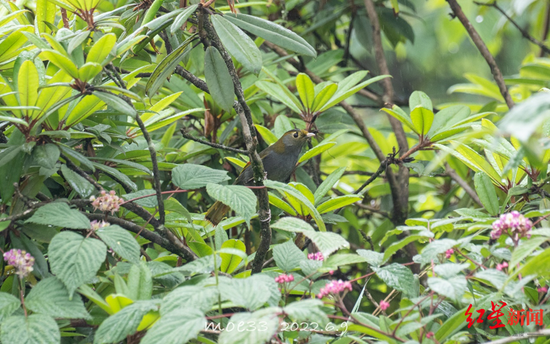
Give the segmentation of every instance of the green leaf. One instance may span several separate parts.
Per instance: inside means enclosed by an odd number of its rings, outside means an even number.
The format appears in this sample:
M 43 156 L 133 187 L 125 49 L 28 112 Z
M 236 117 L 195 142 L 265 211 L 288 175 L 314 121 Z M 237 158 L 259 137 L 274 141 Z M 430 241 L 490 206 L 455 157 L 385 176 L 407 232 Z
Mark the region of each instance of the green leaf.
M 284 86 L 278 85 L 278 84 L 266 81 L 257 81 L 255 84 L 258 88 L 266 93 L 271 96 L 280 101 L 285 105 L 297 113 L 301 113 L 303 111 L 301 110 L 302 104 L 296 105 L 296 102 L 300 103 L 295 96 Z
M 252 313 L 241 312 L 234 315 L 229 319 L 229 324 L 233 324 L 233 326 L 227 326 L 219 337 L 219 344 L 268 343 L 278 330 L 279 324 L 279 318 L 274 311 L 269 309 L 267 310 L 262 310 Z
M 414 296 L 418 293 L 414 289 L 415 282 L 413 274 L 409 268 L 397 263 L 393 263 L 389 265 L 381 268 L 377 268 L 373 267 L 373 271 L 375 271 L 378 277 L 384 281 L 388 286 L 402 292 L 407 295 Z
M 60 233 L 53 237 L 48 249 L 49 259 L 51 270 L 67 287 L 70 297 L 79 286 L 89 281 L 94 277 L 104 261 L 106 254 L 106 246 L 99 240 L 91 238 L 86 238 L 73 232 L 66 231 Z
M 314 194 L 315 206 L 319 205 L 318 204 L 327 193 L 327 192 L 331 190 L 335 183 L 338 182 L 345 171 L 346 167 L 345 166 L 337 169 L 330 174 L 319 186 L 316 190 Z
M 91 227 L 89 220 L 82 214 L 78 211 L 70 208 L 66 203 L 58 202 L 55 202 L 44 205 L 36 210 L 32 217 L 25 221 L 27 223 L 33 223 L 73 229 L 90 229 Z
M 252 217 L 256 212 L 256 206 L 257 200 L 252 190 L 244 186 L 238 185 L 223 186 L 218 184 L 208 183 L 206 189 L 209 195 L 215 199 L 230 207 L 239 215 L 243 217 L 248 224 L 249 224 Z
M 515 248 L 512 254 L 512 258 L 509 264 L 511 266 L 515 266 L 521 262 L 524 259 L 530 255 L 537 252 L 537 250 L 540 246 L 542 244 L 550 239 L 550 238 L 546 237 L 535 237 L 528 240 L 520 242 L 522 244 Z
M 79 78 L 78 70 L 75 64 L 67 57 L 61 53 L 57 51 L 53 50 L 44 50 L 40 53 L 39 57 L 50 62 L 67 73 L 68 74 L 75 79 Z
M 258 275 L 254 275 L 247 278 L 229 279 L 225 278 L 221 284 L 224 288 L 220 288 L 220 292 L 223 298 L 232 301 L 235 305 L 243 307 L 250 310 L 254 310 L 264 305 L 270 297 L 269 287 L 266 279 Z M 269 280 L 274 286 L 277 283 L 272 279 Z
M 220 271 L 230 274 L 236 269 L 243 260 L 240 256 L 234 254 L 224 253 L 220 254 L 222 260 L 220 268 Z M 246 254 L 246 249 L 245 245 L 242 241 L 234 239 L 230 239 L 226 241 L 221 245 L 221 249 L 233 249 L 237 250 Z
M 467 284 L 466 278 L 463 276 L 459 276 L 448 279 L 445 279 L 437 277 L 432 277 L 428 278 L 428 285 L 432 290 L 441 295 L 449 298 L 456 301 L 461 299 L 464 294 L 466 290 Z
M 101 72 L 102 68 L 101 64 L 90 62 L 89 62 L 80 67 L 79 72 L 79 79 L 86 82 L 90 82 L 93 78 Z
M 388 259 L 399 250 L 407 245 L 412 242 L 423 240 L 427 240 L 429 238 L 433 238 L 434 234 L 427 230 L 419 232 L 418 234 L 410 234 L 403 239 L 393 243 L 385 250 L 383 257 L 385 262 Z
M 327 85 L 315 96 L 313 104 L 311 108 L 312 112 L 315 112 L 322 108 L 332 97 L 336 92 L 338 88 L 337 84 L 332 83 Z
M 495 189 L 492 182 L 488 175 L 483 172 L 476 172 L 474 179 L 474 183 L 476 191 L 482 203 L 487 211 L 493 216 L 497 215 L 499 212 L 499 203 Z
M 265 74 L 279 86 L 279 91 L 283 93 L 286 97 L 276 98 L 280 100 L 290 107 L 298 113 L 300 113 L 304 108 L 301 103 L 296 97 L 285 85 L 279 78 L 272 73 L 265 67 L 261 69 Z M 287 103 L 292 103 L 295 105 L 288 105 Z M 255 84 L 261 89 L 258 85 L 258 83 Z
M 299 73 L 296 79 L 296 87 L 303 105 L 307 109 L 312 109 L 315 96 L 314 84 L 311 80 L 307 75 L 303 73 Z
M 210 16 L 212 23 L 222 43 L 232 56 L 248 70 L 256 74 L 258 74 L 262 68 L 262 57 L 260 51 L 250 37 L 228 20 L 221 16 Z
M 21 307 L 21 300 L 12 295 L 8 293 L 4 292 L 0 292 L 0 321 L 2 321 L 7 317 L 8 317 L 14 312 Z
M 186 163 L 186 164 L 176 166 L 172 171 L 172 181 L 174 184 L 182 189 L 190 190 L 204 187 L 210 183 L 219 183 L 231 179 L 227 176 L 227 172 L 222 170 L 216 170 L 205 166 Z
M 164 297 L 161 306 L 161 315 L 168 314 L 179 309 L 196 309 L 202 312 L 210 311 L 214 304 L 218 301 L 219 293 L 217 287 L 191 286 L 183 286 L 177 288 Z
M 303 220 L 295 217 L 284 217 L 280 218 L 277 222 L 272 225 L 272 228 L 283 230 L 291 232 L 301 232 L 314 231 L 313 227 Z
M 349 243 L 340 235 L 336 233 L 328 232 L 304 231 L 303 234 L 307 237 L 312 240 L 325 257 L 329 256 L 333 252 L 341 248 L 349 248 Z
M 171 75 L 175 69 L 179 62 L 183 60 L 192 49 L 188 49 L 190 43 L 196 38 L 196 34 L 187 39 L 177 48 L 171 53 L 167 56 L 158 64 L 148 80 L 145 88 L 145 92 L 150 96 L 155 95 L 159 89 L 165 82 L 167 77 Z
M 383 264 L 386 260 L 385 258 L 384 260 L 384 254 L 370 250 L 359 249 L 359 250 L 355 251 L 366 260 L 368 264 L 377 267 Z
M 22 64 L 19 70 L 17 82 L 18 84 L 18 93 L 21 106 L 35 106 L 38 97 L 39 77 L 36 67 L 32 61 L 26 60 Z M 26 117 L 32 118 L 35 110 L 22 110 Z
M 61 167 L 61 171 L 64 178 L 74 191 L 76 191 L 81 197 L 86 198 L 90 197 L 95 191 L 95 187 L 87 180 L 83 177 L 69 169 L 64 163 Z
M 277 266 L 283 271 L 288 272 L 300 266 L 300 262 L 306 260 L 304 253 L 298 248 L 292 240 L 289 240 L 282 244 L 276 245 L 273 248 L 273 257 Z
M 308 56 L 315 57 L 317 56 L 316 50 L 301 37 L 292 31 L 265 19 L 241 13 L 237 14 L 229 13 L 224 14 L 224 18 L 243 29 L 255 35 L 273 43 L 283 48 L 288 49 L 297 53 Z
M 39 282 L 29 293 L 25 300 L 26 307 L 34 312 L 51 316 L 55 318 L 78 319 L 88 319 L 90 317 L 82 301 L 79 296 L 71 298 L 68 291 L 63 283 L 57 277 L 50 277 Z
M 141 344 L 156 344 L 160 343 L 169 344 L 183 344 L 188 342 L 192 339 L 196 338 L 200 331 L 205 329 L 206 321 L 203 313 L 196 309 L 188 308 L 174 310 L 167 314 L 163 314 L 159 320 L 148 331 L 141 341 Z
M 351 195 L 342 195 L 344 196 L 339 196 L 331 199 L 321 204 L 316 209 L 322 214 L 341 208 L 354 203 L 361 200 L 362 198 L 361 196 Z
M 321 154 L 336 145 L 336 142 L 327 142 L 323 141 L 321 143 L 309 150 L 301 156 L 298 162 L 299 163 L 306 161 L 311 158 L 320 154 Z
M 326 105 L 321 108 L 320 112 L 324 112 L 335 105 L 348 98 L 362 89 L 373 83 L 391 76 L 387 75 L 382 75 L 367 80 L 353 87 L 348 87 L 350 86 L 346 84 L 344 88 L 342 84 L 345 80 L 339 83 L 338 90 Z
M 52 317 L 40 314 L 32 314 L 27 316 L 19 315 L 8 318 L 3 322 L 0 332 L 0 342 L 5 343 L 30 344 L 56 343 L 60 343 L 61 339 L 59 329 L 55 321 Z
M 443 109 L 434 115 L 434 120 L 430 129 L 427 135 L 430 138 L 435 135 L 435 134 L 448 129 L 465 119 L 470 115 L 471 111 L 467 106 L 461 105 L 455 105 Z
M 425 93 L 421 91 L 415 91 L 410 95 L 409 100 L 409 108 L 413 109 L 420 106 L 433 112 L 433 107 L 432 102 L 428 95 Z
M 126 101 L 111 93 L 97 91 L 93 94 L 115 110 L 125 115 L 132 116 L 134 119 L 137 114 L 135 108 L 126 102 Z
M 350 253 L 344 254 L 333 254 L 323 261 L 323 267 L 322 265 L 324 271 L 331 270 L 337 270 L 341 266 L 346 265 L 357 264 L 366 262 L 366 258 L 361 255 Z
M 299 201 L 309 210 L 311 215 L 315 221 L 320 231 L 324 232 L 326 231 L 326 227 L 318 211 L 309 200 L 309 199 L 296 189 L 286 184 L 280 182 L 274 181 L 267 179 L 264 184 L 269 188 L 275 189 L 283 193 L 287 193 L 295 198 Z
M 211 95 L 215 102 L 223 108 L 227 112 L 231 112 L 235 96 L 233 82 L 228 69 L 221 55 L 215 47 L 210 46 L 205 50 L 204 65 L 204 70 L 206 82 Z
M 34 150 L 32 155 L 36 164 L 40 166 L 40 175 L 46 176 L 48 177 L 55 173 L 57 162 L 60 156 L 60 151 L 58 147 L 54 144 L 49 143 L 49 144 L 37 146 Z
M 123 258 L 131 262 L 135 263 L 139 262 L 140 252 L 140 247 L 135 238 L 127 231 L 117 225 L 112 225 L 100 228 L 94 232 L 111 248 L 111 249 Z
M 416 131 L 420 136 L 425 137 L 429 131 L 433 122 L 434 118 L 433 111 L 420 106 L 413 108 L 411 115 L 411 119 Z
M 94 43 L 87 56 L 86 61 L 87 63 L 91 62 L 96 63 L 100 65 L 105 65 L 107 61 L 105 61 L 107 57 L 115 46 L 117 38 L 115 34 L 111 33 L 102 36 L 98 41 Z
M 109 175 L 111 175 L 117 179 L 117 183 L 119 181 L 128 187 L 133 190 L 137 190 L 137 186 L 126 174 L 122 173 L 118 170 L 115 168 L 101 164 L 93 162 L 93 166 L 97 169 Z
M 317 299 L 307 299 L 303 300 L 297 301 L 291 303 L 287 305 L 283 308 L 284 312 L 292 321 L 299 322 L 307 322 L 316 323 L 320 325 L 325 325 L 329 320 L 326 314 L 322 309 L 324 305 L 322 301 Z
M 136 198 L 143 197 L 143 198 L 131 201 L 143 207 L 154 208 L 158 206 L 158 202 L 156 196 L 156 191 L 153 189 L 144 189 L 136 192 L 126 194 L 121 196 L 125 201 L 129 201 Z M 142 196 L 148 196 L 147 198 Z
M 149 300 L 145 301 L 138 301 L 125 307 L 118 312 L 112 315 L 103 321 L 97 330 L 94 337 L 94 344 L 113 343 L 117 343 L 123 341 L 127 336 L 135 333 L 144 316 L 151 311 L 157 310 L 158 308 L 156 300 Z
M 254 125 L 261 136 L 265 142 L 269 145 L 273 144 L 277 141 L 277 137 L 267 128 L 258 124 Z
M 431 261 L 436 259 L 439 254 L 441 254 L 459 244 L 457 241 L 450 239 L 438 239 L 440 240 L 435 240 L 431 242 L 431 243 L 424 247 L 420 256 L 420 260 L 422 264 L 430 263 Z
M 180 14 L 178 14 L 171 26 L 170 31 L 173 34 L 177 31 L 181 30 L 181 28 L 183 25 L 191 15 L 195 12 L 198 7 L 198 4 L 193 4 L 195 5 L 191 5 L 183 10 Z
M 153 285 L 152 274 L 150 269 L 145 262 L 141 261 L 137 264 L 133 264 L 129 271 L 128 276 L 127 284 L 129 288 L 129 293 L 128 297 L 133 300 L 148 300 L 152 297 Z

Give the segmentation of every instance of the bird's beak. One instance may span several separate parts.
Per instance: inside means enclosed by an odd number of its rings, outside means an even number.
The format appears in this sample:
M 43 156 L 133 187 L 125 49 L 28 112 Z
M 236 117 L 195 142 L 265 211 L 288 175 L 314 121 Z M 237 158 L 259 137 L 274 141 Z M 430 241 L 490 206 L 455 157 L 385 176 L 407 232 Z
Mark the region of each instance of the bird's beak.
M 315 133 L 310 133 L 312 132 L 306 134 L 307 139 L 308 138 L 312 138 L 311 137 L 315 136 Z

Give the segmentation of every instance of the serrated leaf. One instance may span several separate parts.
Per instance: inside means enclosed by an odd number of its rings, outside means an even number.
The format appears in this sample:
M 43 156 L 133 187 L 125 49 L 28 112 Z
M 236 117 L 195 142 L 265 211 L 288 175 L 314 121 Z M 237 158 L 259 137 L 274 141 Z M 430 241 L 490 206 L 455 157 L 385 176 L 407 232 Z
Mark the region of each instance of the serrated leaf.
M 21 301 L 17 298 L 11 294 L 4 292 L 0 292 L 0 321 L 2 321 L 6 318 L 8 317 L 16 310 L 21 307 Z
M 167 344 L 182 344 L 186 343 L 192 339 L 196 338 L 200 331 L 205 329 L 206 321 L 203 313 L 196 309 L 187 309 L 178 309 L 162 316 L 147 332 L 141 341 L 141 344 L 156 344 L 160 343 Z
M 175 167 L 172 171 L 172 182 L 177 186 L 183 189 L 187 189 L 188 190 L 201 188 L 210 183 L 220 183 L 230 179 L 227 175 L 227 171 L 213 169 L 205 166 L 192 164 L 183 164 Z
M 283 48 L 288 49 L 297 53 L 313 57 L 317 56 L 316 50 L 301 37 L 292 31 L 270 21 L 254 16 L 241 13 L 237 14 L 229 13 L 224 14 L 224 18 L 243 29 L 255 35 L 273 43 Z
M 304 254 L 295 244 L 292 240 L 288 240 L 288 241 L 282 244 L 276 245 L 273 248 L 273 257 L 277 266 L 284 271 L 288 272 L 300 266 L 300 262 L 307 259 Z
M 125 307 L 118 312 L 112 315 L 103 321 L 97 330 L 94 337 L 94 344 L 113 343 L 117 343 L 124 340 L 129 335 L 135 334 L 144 316 L 151 311 L 157 310 L 158 306 L 156 300 L 148 300 L 146 301 L 138 301 Z
M 499 213 L 499 203 L 498 199 L 497 194 L 489 176 L 483 172 L 477 172 L 474 177 L 474 183 L 476 191 L 482 203 L 485 208 L 490 214 L 494 216 Z
M 223 288 L 220 288 L 220 292 L 223 298 L 232 301 L 235 305 L 243 307 L 250 310 L 254 310 L 264 305 L 270 297 L 270 291 L 265 279 L 261 276 L 257 275 L 253 275 L 252 277 L 235 279 L 224 279 Z M 276 282 L 272 279 L 273 284 L 276 285 Z
M 206 82 L 211 95 L 215 102 L 223 108 L 227 112 L 231 112 L 235 96 L 233 82 L 226 64 L 218 50 L 214 47 L 210 46 L 205 50 L 204 65 L 204 70 Z
M 314 231 L 313 227 L 303 220 L 293 217 L 283 217 L 273 224 L 271 228 L 279 229 L 292 232 L 297 232 Z
M 437 277 L 428 278 L 428 285 L 432 290 L 441 295 L 449 298 L 453 300 L 460 300 L 464 294 L 467 286 L 467 282 L 465 276 L 459 276 L 448 279 L 445 279 Z
M 328 232 L 304 231 L 303 234 L 307 237 L 313 241 L 325 257 L 329 256 L 333 252 L 341 248 L 349 248 L 349 243 L 340 235 L 336 233 Z
M 218 184 L 208 183 L 206 189 L 209 195 L 215 199 L 230 207 L 238 214 L 244 218 L 247 223 L 250 223 L 251 218 L 256 212 L 256 207 L 257 199 L 253 192 L 247 187 L 239 185 L 235 185 L 223 186 Z
M 416 295 L 414 288 L 415 283 L 413 274 L 409 268 L 397 263 L 393 263 L 385 267 L 379 268 L 373 268 L 377 275 L 381 279 L 390 287 L 400 291 L 407 295 L 412 296 Z
M 70 297 L 79 286 L 93 278 L 96 274 L 104 260 L 106 255 L 106 247 L 101 241 L 93 238 L 85 238 L 78 234 L 71 232 L 62 232 L 53 237 L 48 249 L 48 253 L 51 270 L 67 287 Z
M 68 291 L 64 284 L 56 277 L 50 277 L 39 282 L 29 293 L 25 300 L 26 307 L 34 312 L 51 316 L 55 318 L 78 319 L 86 319 L 90 317 L 82 301 L 78 296 L 71 299 Z
M 129 293 L 128 297 L 133 300 L 147 300 L 151 298 L 153 289 L 153 283 L 151 270 L 145 262 L 141 261 L 137 264 L 133 264 L 128 274 L 128 281 Z
M 31 218 L 25 221 L 27 223 L 33 223 L 75 229 L 90 229 L 91 226 L 89 220 L 82 214 L 78 211 L 70 208 L 66 203 L 58 202 L 50 203 L 38 208 Z
M 116 225 L 112 225 L 100 228 L 94 232 L 111 248 L 111 249 L 123 258 L 131 262 L 136 263 L 139 261 L 140 253 L 140 247 L 135 238 L 124 229 Z
M 279 317 L 272 311 L 268 313 L 263 310 L 252 313 L 248 313 L 244 312 L 235 314 L 230 318 L 229 322 L 235 325 L 226 327 L 219 337 L 219 344 L 267 343 L 277 331 L 279 324 Z M 242 325 L 243 325 L 239 327 L 236 325 Z
M 5 343 L 32 344 L 55 343 L 59 343 L 61 340 L 59 329 L 54 319 L 50 316 L 39 314 L 32 314 L 27 316 L 21 315 L 13 316 L 6 319 L 2 324 L 0 332 L 0 342 Z
M 218 289 L 214 287 L 194 286 L 182 286 L 177 288 L 164 297 L 161 306 L 161 315 L 163 316 L 179 309 L 197 309 L 203 312 L 209 311 L 218 300 L 219 294 Z
M 141 206 L 146 207 L 153 208 L 158 206 L 158 202 L 156 196 L 156 191 L 153 189 L 144 189 L 136 192 L 126 194 L 121 196 L 126 201 L 134 200 L 131 201 Z M 142 196 L 144 198 L 138 198 Z M 140 199 L 132 200 L 136 198 Z
M 285 314 L 287 314 L 291 320 L 299 323 L 302 322 L 307 322 L 316 323 L 320 325 L 326 324 L 329 320 L 326 314 L 322 309 L 324 303 L 320 300 L 314 299 L 309 299 L 293 302 L 289 304 L 283 308 Z

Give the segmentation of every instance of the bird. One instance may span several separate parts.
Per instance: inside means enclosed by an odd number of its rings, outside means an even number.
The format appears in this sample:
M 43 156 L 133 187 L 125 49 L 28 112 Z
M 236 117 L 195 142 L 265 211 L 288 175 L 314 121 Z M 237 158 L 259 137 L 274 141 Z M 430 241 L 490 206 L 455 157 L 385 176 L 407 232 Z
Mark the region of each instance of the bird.
M 287 132 L 276 142 L 262 151 L 260 153 L 267 179 L 282 182 L 287 182 L 294 171 L 304 144 L 312 137 L 316 134 L 305 130 L 294 129 Z M 205 215 L 205 219 L 216 226 L 230 209 L 230 207 L 217 200 L 208 210 Z M 237 178 L 233 184 L 246 186 L 253 185 L 253 171 L 249 162 Z

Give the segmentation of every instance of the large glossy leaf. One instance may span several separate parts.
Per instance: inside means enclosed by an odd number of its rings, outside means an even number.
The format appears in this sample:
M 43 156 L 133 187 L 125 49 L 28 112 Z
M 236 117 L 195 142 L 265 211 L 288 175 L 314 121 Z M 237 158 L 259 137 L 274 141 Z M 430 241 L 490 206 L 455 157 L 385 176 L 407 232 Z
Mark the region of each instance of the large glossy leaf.
M 494 216 L 499 213 L 499 203 L 496 192 L 490 178 L 486 173 L 482 172 L 477 172 L 474 178 L 475 188 L 478 195 L 481 201 L 485 208 L 490 214 Z
M 243 260 L 240 256 L 236 254 L 226 253 L 221 253 L 220 255 L 222 260 L 220 268 L 221 271 L 229 274 L 233 273 L 238 266 Z M 241 240 L 231 239 L 224 242 L 221 246 L 222 249 L 231 249 L 240 251 L 246 254 L 246 249 L 245 245 Z
M 33 62 L 26 60 L 22 64 L 19 70 L 17 82 L 18 82 L 18 89 L 20 104 L 22 106 L 35 106 L 38 97 L 39 77 L 38 72 Z M 23 110 L 24 115 L 27 117 L 32 118 L 34 110 Z
M 418 106 L 412 110 L 411 115 L 411 119 L 416 129 L 415 131 L 423 137 L 428 133 L 430 129 L 434 119 L 434 115 L 432 111 L 428 109 L 421 106 Z
M 205 78 L 210 94 L 216 103 L 222 107 L 227 112 L 231 112 L 235 96 L 233 82 L 226 64 L 218 50 L 214 47 L 211 46 L 206 49 L 204 62 Z
M 48 60 L 59 68 L 66 72 L 68 74 L 75 79 L 79 78 L 78 70 L 75 64 L 67 57 L 61 53 L 57 51 L 53 50 L 43 50 L 39 56 L 44 60 Z
M 315 96 L 314 84 L 309 77 L 305 73 L 300 73 L 296 78 L 296 86 L 301 100 L 303 105 L 307 109 L 312 109 Z
M 316 50 L 306 41 L 301 37 L 292 31 L 270 21 L 258 17 L 240 13 L 239 14 L 225 13 L 224 18 L 243 29 L 251 33 L 275 44 L 283 48 L 288 49 L 297 53 L 309 56 L 316 57 L 317 55 Z
M 382 75 L 367 80 L 357 85 L 342 85 L 342 82 L 339 83 L 338 89 L 329 102 L 318 111 L 322 112 L 327 110 L 342 101 L 348 98 L 356 93 L 360 90 L 364 88 L 373 83 L 391 76 L 387 75 Z
M 321 204 L 316 208 L 322 214 L 341 208 L 354 203 L 362 199 L 362 196 L 350 195 L 345 195 L 343 196 L 339 196 L 335 198 L 329 200 Z
M 222 43 L 232 56 L 248 70 L 258 75 L 262 67 L 262 59 L 260 51 L 249 36 L 244 33 L 244 32 L 222 16 L 210 16 L 215 29 Z
M 177 16 L 171 26 L 170 30 L 173 35 L 176 31 L 180 30 L 183 25 L 191 15 L 195 12 L 199 5 L 195 4 L 194 4 L 182 10 Z

